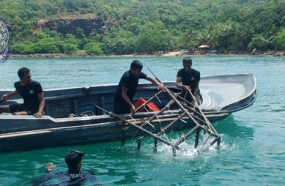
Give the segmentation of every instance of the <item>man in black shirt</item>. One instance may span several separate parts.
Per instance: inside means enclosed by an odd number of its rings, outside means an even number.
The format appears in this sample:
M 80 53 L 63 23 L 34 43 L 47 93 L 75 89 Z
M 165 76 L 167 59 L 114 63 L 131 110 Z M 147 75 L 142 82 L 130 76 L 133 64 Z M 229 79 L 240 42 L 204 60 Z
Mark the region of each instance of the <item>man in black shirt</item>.
M 18 69 L 18 75 L 20 79 L 20 81 L 14 83 L 15 90 L 9 93 L 2 96 L 2 100 L 5 101 L 10 97 L 15 95 L 20 94 L 24 101 L 24 103 L 22 104 L 17 104 L 0 106 L 0 115 L 4 112 L 12 113 L 14 115 L 33 115 L 38 118 L 42 117 L 43 111 L 45 104 L 44 98 L 44 94 L 40 83 L 31 79 L 31 74 L 29 69 L 25 67 Z
M 198 103 L 199 103 L 198 94 L 199 96 L 199 86 L 200 76 L 200 72 L 192 68 L 192 59 L 189 57 L 185 57 L 182 62 L 183 62 L 183 68 L 179 70 L 178 70 L 176 78 L 176 87 L 182 89 L 181 96 L 186 98 L 189 101 L 194 101 L 189 93 L 186 92 L 191 91 L 192 94 Z
M 135 107 L 132 102 L 138 86 L 139 80 L 140 79 L 145 79 L 155 84 L 161 89 L 165 91 L 165 89 L 164 85 L 159 82 L 155 79 L 147 76 L 147 75 L 142 72 L 141 72 L 143 67 L 142 63 L 138 60 L 135 60 L 131 63 L 130 70 L 125 72 L 121 78 L 119 83 L 117 89 L 114 100 L 114 113 L 119 114 L 129 113 L 135 111 Z
M 71 150 L 65 157 L 65 162 L 68 168 L 68 170 L 64 172 L 59 172 L 53 173 L 52 170 L 55 166 L 54 164 L 50 163 L 46 166 L 46 174 L 37 179 L 33 180 L 33 185 L 36 186 L 52 185 L 63 186 L 71 186 L 92 185 L 99 185 L 94 174 L 90 172 L 86 171 L 81 171 L 82 163 L 82 159 L 84 155 L 84 153 L 76 150 Z

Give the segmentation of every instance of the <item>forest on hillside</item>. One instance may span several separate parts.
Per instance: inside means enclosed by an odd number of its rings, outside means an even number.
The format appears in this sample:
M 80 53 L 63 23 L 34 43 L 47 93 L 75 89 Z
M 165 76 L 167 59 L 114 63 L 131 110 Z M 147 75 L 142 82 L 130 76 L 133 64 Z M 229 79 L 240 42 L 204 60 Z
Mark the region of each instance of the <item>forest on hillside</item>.
M 135 53 L 146 54 L 152 54 L 159 51 L 192 50 L 203 44 L 209 45 L 211 49 L 221 51 L 229 50 L 246 51 L 255 48 L 259 50 L 285 50 L 285 0 L 165 0 L 43 0 L 0 0 L 0 19 L 5 22 L 9 29 L 10 37 L 9 49 L 11 53 L 18 54 L 53 53 L 63 53 L 72 54 L 76 53 L 100 55 L 105 54 L 131 54 Z M 69 30 L 60 31 L 53 26 L 43 26 L 47 22 L 59 24 L 66 24 L 77 19 L 81 21 L 99 18 L 103 21 L 96 27 L 103 27 L 98 29 L 93 29 L 95 22 L 90 22 L 91 31 L 87 31 L 88 26 L 83 28 L 79 26 L 71 25 Z

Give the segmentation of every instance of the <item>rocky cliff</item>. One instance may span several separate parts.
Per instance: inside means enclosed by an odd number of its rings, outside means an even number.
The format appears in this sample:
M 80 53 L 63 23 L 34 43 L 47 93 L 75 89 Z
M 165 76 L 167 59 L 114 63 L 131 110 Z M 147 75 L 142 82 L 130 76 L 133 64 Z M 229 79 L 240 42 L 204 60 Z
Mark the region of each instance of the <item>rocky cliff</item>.
M 51 30 L 55 30 L 60 33 L 64 34 L 64 35 L 69 33 L 73 34 L 75 33 L 77 28 L 79 27 L 83 29 L 85 31 L 85 35 L 89 35 L 92 31 L 101 34 L 108 34 L 111 25 L 113 21 L 108 19 L 101 16 L 97 17 L 94 17 L 86 15 L 85 16 L 81 15 L 79 16 L 74 15 L 70 16 L 67 16 L 58 18 L 51 20 L 45 20 L 43 19 L 39 20 L 36 30 L 41 30 L 45 28 L 47 28 Z

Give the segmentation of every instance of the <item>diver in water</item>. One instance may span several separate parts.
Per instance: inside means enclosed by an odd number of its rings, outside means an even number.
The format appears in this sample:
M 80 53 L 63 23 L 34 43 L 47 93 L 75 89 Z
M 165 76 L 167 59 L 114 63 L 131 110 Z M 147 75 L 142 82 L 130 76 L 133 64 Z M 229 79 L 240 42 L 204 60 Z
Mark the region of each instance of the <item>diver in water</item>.
M 44 186 L 49 185 L 49 186 L 53 185 L 64 186 L 71 186 L 92 185 L 98 185 L 94 174 L 91 173 L 86 171 L 81 172 L 82 163 L 82 159 L 84 155 L 84 153 L 76 150 L 71 150 L 65 157 L 65 163 L 67 164 L 68 170 L 65 172 L 52 173 L 51 171 L 56 166 L 52 163 L 48 163 L 46 166 L 46 175 L 45 175 L 34 181 L 34 186 Z

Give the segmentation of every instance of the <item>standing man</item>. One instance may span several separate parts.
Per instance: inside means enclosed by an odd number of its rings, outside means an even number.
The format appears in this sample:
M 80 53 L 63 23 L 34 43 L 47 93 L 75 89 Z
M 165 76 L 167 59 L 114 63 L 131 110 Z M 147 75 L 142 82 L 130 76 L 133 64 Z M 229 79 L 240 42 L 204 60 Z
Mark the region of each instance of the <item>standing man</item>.
M 176 78 L 176 87 L 182 89 L 181 96 L 182 97 L 191 102 L 193 102 L 192 96 L 188 93 L 186 92 L 191 91 L 192 94 L 199 104 L 199 99 L 197 99 L 199 94 L 199 86 L 200 76 L 200 72 L 192 68 L 192 59 L 189 57 L 185 57 L 182 62 L 183 62 L 183 67 L 185 67 L 179 70 L 178 70 Z
M 5 101 L 10 97 L 15 95 L 20 94 L 24 101 L 24 103 L 22 104 L 17 104 L 0 106 L 0 115 L 4 112 L 12 113 L 14 115 L 33 115 L 38 118 L 41 118 L 43 113 L 44 105 L 45 107 L 44 95 L 41 84 L 39 82 L 31 80 L 31 74 L 29 69 L 25 67 L 18 69 L 18 75 L 20 79 L 20 81 L 14 83 L 15 90 L 9 93 L 2 96 L 2 100 Z
M 162 84 L 155 79 L 152 78 L 141 72 L 143 67 L 142 63 L 138 60 L 135 60 L 131 63 L 130 70 L 125 72 L 121 78 L 119 83 L 117 89 L 114 100 L 114 113 L 119 114 L 130 113 L 135 112 L 135 107 L 132 102 L 134 96 L 136 92 L 139 81 L 139 79 L 145 79 L 155 84 L 161 89 L 165 91 L 166 90 L 163 84 Z

